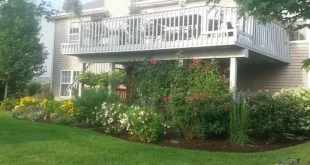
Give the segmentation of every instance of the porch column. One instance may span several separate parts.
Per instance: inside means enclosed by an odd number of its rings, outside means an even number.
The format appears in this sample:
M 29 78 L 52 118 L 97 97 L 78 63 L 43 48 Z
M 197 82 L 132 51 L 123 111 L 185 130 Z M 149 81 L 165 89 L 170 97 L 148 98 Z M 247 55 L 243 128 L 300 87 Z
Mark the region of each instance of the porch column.
M 79 83 L 79 87 L 78 96 L 81 97 L 82 95 L 83 90 L 84 92 L 84 88 L 85 84 L 83 83 Z M 83 65 L 82 68 L 82 73 L 83 75 L 86 71 L 86 63 L 81 64 Z
M 229 86 L 231 91 L 235 90 L 237 87 L 237 59 L 235 58 L 230 58 L 230 82 Z
M 307 38 L 307 39 L 309 42 L 309 49 L 310 47 L 310 29 L 309 28 L 305 28 L 307 29 L 307 35 L 308 33 Z M 308 88 L 310 88 L 310 70 L 308 73 Z M 307 20 L 307 23 L 310 24 L 310 20 Z M 309 56 L 308 56 L 310 59 L 310 49 L 308 53 L 309 53 Z
M 109 63 L 109 74 L 110 76 L 115 69 L 115 63 L 111 62 L 113 63 Z M 113 89 L 114 87 L 110 84 L 109 83 L 108 89 L 110 94 L 112 94 L 115 89 Z

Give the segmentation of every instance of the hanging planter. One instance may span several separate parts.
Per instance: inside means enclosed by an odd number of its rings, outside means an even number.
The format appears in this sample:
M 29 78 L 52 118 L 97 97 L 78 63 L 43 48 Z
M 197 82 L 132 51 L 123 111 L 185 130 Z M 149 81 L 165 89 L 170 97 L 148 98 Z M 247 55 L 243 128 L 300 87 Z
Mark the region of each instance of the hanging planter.
M 105 12 L 93 14 L 91 15 L 91 19 L 93 22 L 97 22 L 102 21 L 102 19 L 111 17 L 110 13 L 108 12 L 110 11 L 105 11 Z
M 63 4 L 63 10 L 67 13 L 71 13 L 78 17 L 80 17 L 82 14 L 82 5 L 80 0 L 65 0 Z

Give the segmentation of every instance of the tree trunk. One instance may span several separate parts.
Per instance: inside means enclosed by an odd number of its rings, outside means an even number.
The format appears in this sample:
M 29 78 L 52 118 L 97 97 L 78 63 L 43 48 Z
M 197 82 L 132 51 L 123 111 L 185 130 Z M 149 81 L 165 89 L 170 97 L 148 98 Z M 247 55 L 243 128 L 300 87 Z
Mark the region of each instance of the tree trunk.
M 5 87 L 5 88 L 4 100 L 6 100 L 8 96 L 8 90 L 9 82 L 7 80 Z

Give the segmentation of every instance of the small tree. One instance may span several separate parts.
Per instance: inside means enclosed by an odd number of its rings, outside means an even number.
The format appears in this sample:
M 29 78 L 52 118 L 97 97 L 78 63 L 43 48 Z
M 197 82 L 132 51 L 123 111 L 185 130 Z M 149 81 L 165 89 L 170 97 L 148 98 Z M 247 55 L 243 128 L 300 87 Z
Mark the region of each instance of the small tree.
M 44 46 L 40 41 L 40 29 L 41 31 L 40 22 L 45 15 L 47 19 L 57 11 L 50 9 L 51 5 L 43 1 L 38 5 L 32 2 L 25 0 L 10 0 L 8 1 L 0 0 L 0 80 L 5 86 L 4 100 L 8 97 L 8 90 L 10 86 L 10 82 L 20 82 L 17 84 L 24 84 L 24 85 L 34 77 L 40 75 L 45 72 L 43 64 L 48 54 Z
M 65 0 L 63 4 L 63 10 L 67 13 L 73 13 L 75 16 L 80 17 L 82 14 L 82 5 L 80 0 Z

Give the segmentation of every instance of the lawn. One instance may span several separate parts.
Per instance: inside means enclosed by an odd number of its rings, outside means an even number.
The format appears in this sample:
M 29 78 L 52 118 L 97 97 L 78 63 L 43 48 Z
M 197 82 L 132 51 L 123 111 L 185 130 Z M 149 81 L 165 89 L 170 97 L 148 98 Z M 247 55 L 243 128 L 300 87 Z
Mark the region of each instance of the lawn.
M 91 165 L 104 165 L 115 164 L 119 165 L 124 164 L 128 165 L 135 164 L 155 164 L 180 165 L 193 164 L 198 165 L 202 164 L 213 165 L 244 165 L 248 164 L 255 165 L 274 165 L 279 161 L 290 157 L 297 158 L 302 158 L 304 164 L 310 160 L 310 143 L 305 144 L 273 152 L 249 154 L 226 153 L 214 152 L 207 152 L 187 150 L 180 149 L 166 148 L 150 145 L 128 142 L 87 130 L 57 125 L 27 122 L 14 119 L 7 113 L 0 112 L 0 164 L 3 165 Z

